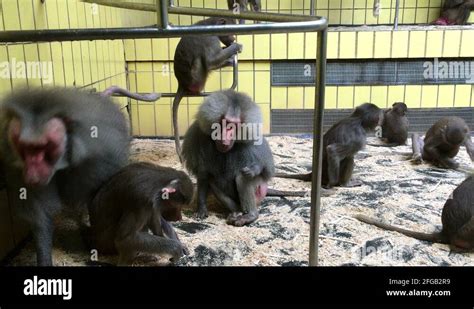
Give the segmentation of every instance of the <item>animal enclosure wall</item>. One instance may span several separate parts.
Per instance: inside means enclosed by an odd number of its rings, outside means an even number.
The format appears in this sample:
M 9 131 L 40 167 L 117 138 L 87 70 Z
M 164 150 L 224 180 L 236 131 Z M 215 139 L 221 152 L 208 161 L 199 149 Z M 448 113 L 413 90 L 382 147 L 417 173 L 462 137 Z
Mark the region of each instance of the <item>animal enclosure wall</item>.
M 127 84 L 123 44 L 122 40 L 108 41 L 94 41 L 37 43 L 0 45 L 0 99 L 12 90 L 19 89 L 23 87 L 34 87 L 61 86 L 93 88 L 99 91 L 113 84 L 126 88 Z M 0 2 L 0 31 L 9 30 L 99 28 L 149 25 L 156 22 L 156 15 L 148 12 L 137 12 L 83 3 L 77 0 L 48 0 L 43 3 L 39 0 L 5 0 Z M 19 220 L 10 209 L 17 206 L 12 204 L 19 199 L 10 197 L 17 192 L 9 192 L 10 200 L 4 187 L 0 189 L 0 260 L 9 252 L 20 243 L 25 236 L 27 231 Z M 117 97 L 116 101 L 123 107 L 127 104 L 126 99 Z M 143 0 L 133 2 L 148 2 Z
M 458 79 L 439 83 L 409 82 L 384 84 L 383 79 L 390 75 L 389 71 L 374 72 L 370 81 L 349 83 L 341 77 L 353 75 L 339 68 L 375 67 L 382 68 L 406 61 L 433 62 L 435 58 L 452 61 L 469 62 L 474 59 L 474 30 L 473 26 L 453 27 L 426 26 L 439 16 L 442 0 L 400 0 L 399 30 L 393 30 L 392 24 L 395 17 L 395 0 L 382 0 L 380 14 L 374 17 L 372 0 L 315 0 L 315 15 L 327 16 L 331 25 L 328 40 L 328 68 L 334 66 L 334 75 L 329 71 L 325 107 L 332 112 L 346 110 L 365 102 L 372 102 L 381 107 L 389 107 L 394 101 L 405 101 L 410 109 L 455 108 L 474 108 L 474 89 L 471 81 Z M 167 39 L 105 40 L 70 42 L 36 43 L 0 45 L 0 98 L 11 91 L 22 87 L 45 86 L 66 86 L 102 90 L 111 85 L 117 85 L 137 92 L 175 92 L 178 85 L 173 70 L 173 56 L 179 38 Z M 315 74 L 313 66 L 317 50 L 315 33 L 239 35 L 237 41 L 245 46 L 239 57 L 238 90 L 249 94 L 263 110 L 265 133 L 276 133 L 276 128 L 285 129 L 278 116 L 284 113 L 286 119 L 297 112 L 310 113 L 314 107 L 314 86 L 310 85 Z M 46 0 L 44 4 L 39 0 L 0 0 L 0 31 L 8 30 L 88 28 L 105 28 L 152 25 L 156 23 L 156 14 L 149 12 L 139 12 L 85 3 L 75 0 Z M 139 136 L 172 136 L 171 111 L 171 98 L 163 98 L 154 103 L 145 103 L 123 98 L 115 98 L 122 108 L 131 103 L 132 134 Z M 10 210 L 14 207 L 5 190 L 0 188 L 0 259 L 23 239 L 26 232 Z M 310 0 L 262 0 L 262 12 L 310 15 Z M 184 98 L 179 113 L 180 132 L 185 133 L 203 98 Z M 206 86 L 206 92 L 229 88 L 232 83 L 232 68 L 226 68 L 212 74 Z M 225 0 L 174 0 L 177 6 L 227 9 Z M 188 25 L 202 19 L 198 17 L 170 15 L 170 22 L 176 25 Z M 292 70 L 282 70 L 282 75 L 276 75 L 278 64 L 293 68 L 303 64 L 292 76 Z M 305 123 L 304 118 L 292 117 L 292 123 Z M 154 0 L 126 0 L 138 3 L 154 3 Z M 291 82 L 307 76 L 310 81 Z
M 398 101 L 404 101 L 410 109 L 425 108 L 474 108 L 473 80 L 447 80 L 440 82 L 423 80 L 424 62 L 433 63 L 436 58 L 447 61 L 451 64 L 470 62 L 468 70 L 474 72 L 472 43 L 474 39 L 474 28 L 470 26 L 458 27 L 412 26 L 400 26 L 398 31 L 387 25 L 393 22 L 396 1 L 381 1 L 381 13 L 376 19 L 373 15 L 373 1 L 316 0 L 315 5 L 316 15 L 328 16 L 331 25 L 347 25 L 330 27 L 328 37 L 328 66 L 325 108 L 329 110 L 351 109 L 364 102 L 371 102 L 385 109 Z M 277 80 L 282 78 L 291 81 L 308 73 L 305 67 L 315 64 L 317 35 L 313 33 L 294 33 L 288 34 L 239 35 L 237 39 L 244 47 L 239 57 L 238 90 L 248 93 L 260 106 L 264 115 L 265 133 L 303 133 L 311 131 L 312 117 L 300 117 L 314 108 L 314 86 L 307 82 L 293 83 L 287 86 Z M 174 92 L 178 88 L 173 69 L 173 58 L 178 39 L 142 39 L 138 40 L 125 40 L 125 57 L 130 71 L 129 78 L 131 90 L 141 92 Z M 132 122 L 133 134 L 140 136 L 172 136 L 171 111 L 172 98 L 164 98 L 154 104 L 132 101 Z M 441 1 L 400 1 L 400 24 L 428 23 L 436 19 L 440 13 Z M 262 1 L 262 11 L 278 13 L 309 14 L 310 1 L 286 0 Z M 184 98 L 179 111 L 180 132 L 184 133 L 193 120 L 194 115 L 203 98 Z M 232 69 L 225 69 L 212 74 L 206 86 L 206 92 L 229 87 L 232 83 Z M 406 59 L 422 67 L 416 73 L 422 79 L 413 80 L 413 72 L 408 72 L 407 81 L 396 80 L 385 84 L 383 79 L 394 74 Z M 226 9 L 226 1 L 187 1 L 174 1 L 178 6 Z M 170 15 L 170 22 L 177 25 L 188 25 L 203 19 L 199 17 Z M 283 72 L 279 77 L 271 67 L 278 64 L 287 65 L 290 69 Z M 301 124 L 305 131 L 299 131 L 287 122 L 279 122 L 283 117 L 293 123 Z M 371 74 L 363 75 L 359 72 L 373 66 Z M 355 82 L 340 80 L 345 76 L 354 76 Z M 357 66 L 360 71 L 346 71 L 348 67 Z M 314 79 L 314 67 L 310 67 L 309 75 Z M 362 82 L 356 80 L 360 78 L 373 78 Z M 393 72 L 383 69 L 389 66 L 393 67 Z M 294 70 L 295 64 L 303 64 Z M 411 62 L 404 66 L 410 68 Z M 369 26 L 355 27 L 364 24 Z
M 21 72 L 1 70 L 4 76 L 0 80 L 0 95 L 15 87 L 41 85 L 60 85 L 104 89 L 108 85 L 114 84 L 140 91 L 174 92 L 177 88 L 172 63 L 175 48 L 179 39 L 155 39 L 49 43 L 0 46 L 0 59 L 5 59 L 9 65 L 25 62 L 34 64 L 51 65 L 52 74 L 32 75 L 37 70 L 26 67 L 24 74 L 31 78 L 22 78 Z M 315 0 L 315 14 L 329 17 L 330 24 L 348 26 L 331 28 L 328 39 L 328 59 L 336 64 L 350 64 L 354 59 L 367 66 L 382 61 L 388 62 L 400 59 L 427 60 L 442 58 L 469 60 L 473 57 L 474 51 L 470 46 L 474 38 L 474 29 L 470 27 L 455 28 L 402 26 L 398 32 L 387 26 L 376 26 L 391 24 L 395 15 L 395 1 L 381 1 L 381 10 L 379 16 L 373 17 L 373 1 L 337 0 Z M 261 107 L 264 115 L 266 133 L 272 133 L 270 128 L 278 126 L 276 110 L 300 111 L 314 108 L 314 87 L 306 85 L 281 86 L 273 83 L 272 64 L 279 61 L 289 65 L 302 61 L 306 64 L 312 64 L 316 51 L 316 34 L 312 33 L 283 34 L 238 36 L 238 41 L 245 46 L 239 57 L 239 90 L 249 93 Z M 136 12 L 75 1 L 55 0 L 43 4 L 35 0 L 2 1 L 0 30 L 113 27 L 150 25 L 155 23 L 155 14 L 147 12 Z M 335 83 L 326 86 L 326 109 L 349 109 L 363 102 L 370 101 L 382 107 L 390 106 L 394 101 L 405 101 L 410 108 L 453 107 L 472 107 L 474 99 L 472 84 L 455 82 L 442 84 L 396 84 L 366 83 L 357 85 Z M 165 97 L 154 104 L 131 101 L 133 134 L 141 136 L 171 136 L 171 100 Z M 400 24 L 427 23 L 438 17 L 442 1 L 400 1 Z M 262 10 L 275 13 L 310 14 L 310 0 L 277 0 L 273 1 L 262 1 Z M 179 116 L 182 133 L 188 127 L 203 98 L 187 98 L 182 105 Z M 232 73 L 229 68 L 212 74 L 206 90 L 211 91 L 229 87 L 232 82 Z M 181 6 L 226 9 L 226 1 L 216 0 L 176 0 L 175 4 Z M 186 25 L 199 21 L 202 17 L 170 15 L 170 22 L 177 25 Z M 127 103 L 125 98 L 117 98 L 123 108 Z M 370 25 L 370 27 L 349 27 L 353 25 Z M 130 2 L 154 3 L 150 0 Z M 127 66 L 131 74 L 125 74 Z M 46 66 L 43 71 L 50 69 Z
M 123 42 L 119 40 L 111 41 L 102 41 L 63 42 L 0 45 L 0 58 L 2 62 L 0 84 L 0 95 L 7 93 L 12 89 L 28 86 L 69 86 L 93 88 L 100 90 L 111 84 L 126 86 L 126 79 L 123 46 Z M 141 26 L 155 22 L 156 18 L 154 14 L 146 12 L 133 12 L 126 10 L 84 3 L 77 1 L 55 0 L 42 2 L 34 0 L 11 0 L 1 1 L 0 30 L 64 29 L 85 28 L 106 28 L 130 26 Z M 23 63 L 25 69 L 20 68 Z M 126 100 L 121 100 L 124 105 Z

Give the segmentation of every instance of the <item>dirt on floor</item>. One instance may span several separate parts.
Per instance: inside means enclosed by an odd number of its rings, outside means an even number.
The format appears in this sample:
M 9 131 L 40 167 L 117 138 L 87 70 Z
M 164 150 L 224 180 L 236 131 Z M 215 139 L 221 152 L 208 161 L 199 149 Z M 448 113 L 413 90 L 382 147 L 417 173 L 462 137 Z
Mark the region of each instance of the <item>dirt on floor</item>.
M 410 146 L 401 146 L 392 148 L 368 146 L 357 155 L 354 177 L 362 181 L 364 185 L 354 188 L 338 188 L 333 196 L 322 198 L 319 256 L 320 266 L 361 265 L 409 265 L 448 266 L 474 265 L 474 255 L 467 253 L 451 252 L 449 246 L 419 241 L 394 232 L 388 232 L 355 220 L 350 216 L 361 213 L 376 217 L 393 224 L 420 231 L 431 232 L 441 228 L 440 217 L 443 205 L 454 189 L 465 179 L 466 175 L 460 172 L 435 168 L 427 164 L 413 165 L 407 159 L 410 153 Z M 192 253 L 176 263 L 183 266 L 301 266 L 308 265 L 310 197 L 286 198 L 267 197 L 261 205 L 259 219 L 249 226 L 239 227 L 228 226 L 225 222 L 226 215 L 217 204 L 212 205 L 209 218 L 202 221 L 195 219 L 191 208 L 184 210 L 183 221 L 173 224 L 181 240 Z M 277 171 L 286 173 L 305 172 L 310 169 L 312 153 L 312 139 L 283 136 L 268 137 L 274 155 Z M 91 255 L 85 248 L 75 224 L 64 218 L 56 229 L 54 256 L 55 265 L 78 266 L 90 264 Z M 175 153 L 173 141 L 136 139 L 132 145 L 132 161 L 146 161 L 179 169 L 183 169 Z M 274 178 L 269 187 L 285 190 L 310 191 L 310 182 Z M 35 265 L 35 255 L 33 245 L 29 242 L 12 261 L 10 265 Z M 140 256 L 134 263 L 138 266 L 155 266 L 168 264 L 168 257 Z M 463 165 L 472 169 L 472 164 L 463 147 L 456 159 Z M 115 263 L 116 257 L 98 256 L 100 262 Z M 369 143 L 380 143 L 374 138 L 369 138 Z

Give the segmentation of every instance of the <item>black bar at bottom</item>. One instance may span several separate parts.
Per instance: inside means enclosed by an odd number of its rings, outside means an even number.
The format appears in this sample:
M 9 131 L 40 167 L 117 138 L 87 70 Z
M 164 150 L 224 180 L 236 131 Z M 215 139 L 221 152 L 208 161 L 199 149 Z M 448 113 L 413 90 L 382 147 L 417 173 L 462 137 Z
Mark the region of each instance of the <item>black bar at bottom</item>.
M 89 267 L 65 268 L 27 268 L 1 267 L 0 272 L 0 308 L 9 309 L 9 304 L 22 303 L 39 305 L 46 304 L 66 305 L 114 303 L 125 304 L 162 304 L 166 303 L 175 304 L 268 304 L 272 303 L 285 304 L 305 303 L 314 304 L 387 304 L 400 305 L 409 304 L 428 305 L 461 304 L 468 305 L 474 303 L 472 286 L 466 279 L 474 278 L 474 268 L 470 267 L 449 268 L 413 267 L 398 268 L 366 267 L 302 268 L 290 267 L 276 268 L 226 267 L 204 268 L 167 267 L 147 268 Z M 65 300 L 60 296 L 24 296 L 25 280 L 35 278 L 39 279 L 72 279 L 72 299 Z M 406 296 L 387 296 L 387 293 L 406 293 Z M 466 306 L 455 306 L 460 309 Z

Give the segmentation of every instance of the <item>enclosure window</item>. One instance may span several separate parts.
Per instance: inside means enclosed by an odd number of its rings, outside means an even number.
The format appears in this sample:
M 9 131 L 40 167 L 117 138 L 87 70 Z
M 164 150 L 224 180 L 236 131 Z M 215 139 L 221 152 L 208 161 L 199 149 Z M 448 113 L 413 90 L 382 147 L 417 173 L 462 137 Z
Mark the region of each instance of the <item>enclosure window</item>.
M 342 60 L 328 61 L 326 80 L 327 85 L 422 85 L 431 84 L 435 85 L 442 84 L 474 84 L 474 58 L 441 58 L 439 59 L 427 58 L 425 59 L 403 60 L 372 60 L 368 61 L 364 60 L 360 61 L 354 60 Z M 315 65 L 313 62 L 301 61 L 276 61 L 271 63 L 271 78 L 272 86 L 298 86 L 313 85 L 315 82 Z

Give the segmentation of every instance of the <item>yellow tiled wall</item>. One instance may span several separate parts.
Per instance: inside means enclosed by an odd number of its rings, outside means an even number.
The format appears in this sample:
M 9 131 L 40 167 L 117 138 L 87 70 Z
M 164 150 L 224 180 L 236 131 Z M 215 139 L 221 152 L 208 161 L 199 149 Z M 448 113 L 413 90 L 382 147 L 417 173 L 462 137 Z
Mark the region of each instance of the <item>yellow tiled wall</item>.
M 100 90 L 112 84 L 128 87 L 133 91 L 175 92 L 177 88 L 172 61 L 178 38 L 168 39 L 154 39 L 69 42 L 0 46 L 0 59 L 35 61 L 51 61 L 53 66 L 53 85 L 83 86 Z M 314 87 L 271 87 L 270 82 L 270 63 L 274 60 L 313 60 L 316 54 L 316 33 L 293 33 L 292 34 L 252 35 L 240 35 L 237 40 L 245 46 L 239 57 L 239 90 L 249 93 L 261 107 L 266 119 L 270 119 L 270 109 L 314 108 Z M 474 36 L 474 30 L 421 29 L 392 31 L 378 28 L 332 28 L 329 34 L 328 43 L 328 59 L 375 59 L 439 57 L 473 57 L 474 51 L 471 46 Z M 34 0 L 3 0 L 0 18 L 0 30 L 135 26 L 147 25 L 155 23 L 154 13 L 137 12 L 101 6 L 94 13 L 94 6 L 77 1 L 49 0 L 44 4 Z M 388 106 L 395 100 L 404 100 L 411 107 L 427 107 L 474 106 L 473 90 L 471 85 L 378 86 L 327 86 L 326 108 L 351 108 L 365 101 L 370 101 L 382 107 Z M 389 24 L 393 20 L 395 0 L 381 0 L 382 10 L 378 19 L 372 16 L 373 1 L 345 0 L 315 0 L 316 14 L 328 16 L 331 24 Z M 148 136 L 171 136 L 171 99 L 165 97 L 154 104 L 131 101 L 133 134 Z M 401 0 L 400 23 L 429 22 L 439 16 L 440 0 L 415 1 Z M 301 14 L 309 14 L 310 0 L 262 0 L 262 11 Z M 202 98 L 185 98 L 180 108 L 181 132 L 191 123 Z M 230 87 L 232 80 L 232 70 L 228 68 L 212 74 L 206 86 L 207 92 Z M 0 96 L 13 88 L 25 85 L 47 85 L 43 79 L 22 79 L 8 78 L 0 80 Z M 226 0 L 175 0 L 175 5 L 226 9 Z M 176 25 L 190 24 L 202 19 L 198 17 L 170 15 L 170 21 Z M 153 3 L 154 0 L 128 0 L 132 2 Z M 126 104 L 127 99 L 118 99 L 122 106 Z M 130 73 L 127 78 L 125 71 L 126 66 Z M 268 134 L 270 126 L 269 120 L 266 125 Z
M 270 119 L 270 109 L 314 109 L 314 87 L 272 87 L 270 83 L 270 64 L 272 60 L 298 59 L 315 60 L 317 35 L 313 33 L 297 33 L 293 34 L 252 35 L 238 36 L 238 41 L 245 46 L 239 57 L 239 80 L 238 90 L 248 93 L 259 104 L 266 119 Z M 474 57 L 474 50 L 471 46 L 474 39 L 474 29 L 448 30 L 441 29 L 401 31 L 379 30 L 356 31 L 349 29 L 345 31 L 330 31 L 328 37 L 328 59 L 384 59 L 446 57 Z M 474 88 L 470 85 L 453 85 L 327 86 L 325 108 L 352 108 L 364 102 L 371 102 L 385 108 L 397 101 L 405 101 L 410 108 L 431 107 L 463 107 L 474 106 Z M 140 91 L 175 92 L 178 86 L 174 76 L 172 59 L 178 39 L 125 40 L 125 52 L 130 71 L 130 86 L 132 90 Z M 170 136 L 172 132 L 171 124 L 167 116 L 157 122 L 155 117 L 143 116 L 152 110 L 155 115 L 171 115 L 171 99 L 161 99 L 155 108 L 149 103 L 133 102 L 133 132 L 138 135 L 149 135 Z M 201 98 L 184 99 L 180 107 L 180 132 L 184 132 L 193 120 L 194 112 L 202 100 Z M 206 86 L 206 91 L 211 91 L 228 88 L 232 83 L 232 70 L 227 68 L 212 74 Z M 270 123 L 268 122 L 265 128 L 269 134 Z
M 288 60 L 315 59 L 317 34 L 313 33 L 293 33 L 289 34 L 255 35 L 240 35 L 237 40 L 245 47 L 239 57 L 239 91 L 247 92 L 259 104 L 266 119 L 270 119 L 270 109 L 314 109 L 314 87 L 271 87 L 270 82 L 270 64 L 272 60 Z M 442 57 L 474 57 L 474 50 L 469 47 L 473 42 L 474 30 L 410 30 L 393 31 L 376 29 L 358 32 L 355 28 L 334 28 L 328 35 L 328 59 L 376 59 Z M 351 108 L 365 101 L 370 101 L 382 107 L 390 106 L 393 101 L 404 101 L 411 107 L 447 107 L 474 106 L 473 88 L 469 85 L 409 86 L 328 86 L 326 90 L 326 108 Z M 132 90 L 143 91 L 176 92 L 177 85 L 173 70 L 173 54 L 179 39 L 146 39 L 142 40 L 125 40 L 125 52 L 130 71 L 130 86 Z M 315 0 L 316 15 L 328 16 L 330 24 L 356 25 L 367 24 L 391 24 L 394 18 L 395 0 L 381 0 L 382 11 L 378 17 L 373 16 L 373 1 L 359 0 Z M 135 135 L 172 136 L 171 124 L 167 116 L 171 115 L 171 99 L 163 99 L 155 105 L 132 100 L 132 127 Z M 400 0 L 400 24 L 425 23 L 431 22 L 439 16 L 442 0 L 411 1 Z M 262 11 L 267 12 L 309 15 L 310 0 L 262 0 Z M 185 98 L 179 108 L 180 132 L 184 132 L 193 120 L 193 116 L 202 98 Z M 232 74 L 230 68 L 212 74 L 206 86 L 207 91 L 228 88 L 232 83 Z M 177 6 L 226 9 L 226 0 L 174 0 Z M 186 25 L 200 21 L 203 17 L 170 15 L 170 22 L 176 25 Z M 269 120 L 265 125 L 268 134 L 270 126 Z
M 95 88 L 99 91 L 113 84 L 126 87 L 126 79 L 123 40 L 113 40 L 101 41 L 60 42 L 29 44 L 22 44 L 0 45 L 0 61 L 3 65 L 6 61 L 11 65 L 22 61 L 52 64 L 52 76 L 42 77 L 22 78 L 10 74 L 6 79 L 2 74 L 0 80 L 0 97 L 15 88 L 27 86 L 69 86 Z M 154 13 L 138 12 L 83 3 L 78 0 L 49 0 L 42 3 L 38 0 L 2 0 L 0 8 L 0 31 L 7 30 L 62 29 L 75 28 L 100 28 L 130 26 L 141 26 L 156 23 L 156 17 Z M 128 102 L 124 99 L 116 99 L 123 106 Z M 144 0 L 127 0 L 131 2 L 147 2 Z
M 0 98 L 12 90 L 21 87 L 46 86 L 71 86 L 91 88 L 102 90 L 113 84 L 127 88 L 123 40 L 109 41 L 101 41 L 61 42 L 30 44 L 0 44 Z M 154 14 L 141 12 L 134 12 L 82 3 L 78 0 L 46 0 L 44 4 L 37 0 L 0 0 L 0 31 L 11 30 L 56 29 L 79 28 L 97 28 L 131 26 L 141 26 L 155 23 L 156 18 Z M 27 231 L 11 209 L 16 206 L 17 197 L 8 199 L 7 190 L 0 190 L 0 260 L 23 240 Z M 17 70 L 13 75 L 10 70 L 5 71 L 6 64 L 15 66 L 19 63 L 24 62 L 52 65 L 52 76 L 24 78 Z M 118 104 L 123 106 L 128 102 L 124 99 L 117 99 Z M 137 2 L 144 2 L 147 0 L 133 0 Z M 18 194 L 13 191 L 8 194 Z

